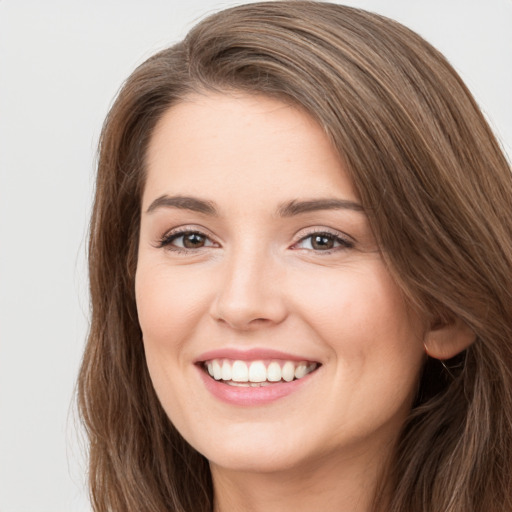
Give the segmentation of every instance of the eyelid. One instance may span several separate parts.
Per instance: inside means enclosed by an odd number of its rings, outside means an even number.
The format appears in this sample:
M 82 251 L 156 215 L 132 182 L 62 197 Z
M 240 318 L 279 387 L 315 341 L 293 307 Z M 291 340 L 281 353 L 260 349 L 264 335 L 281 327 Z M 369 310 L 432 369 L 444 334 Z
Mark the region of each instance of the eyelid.
M 156 247 L 159 248 L 166 248 L 178 252 L 196 252 L 205 247 L 200 247 L 195 249 L 185 248 L 177 246 L 173 246 L 172 242 L 176 239 L 187 234 L 198 234 L 205 237 L 207 239 L 214 245 L 218 246 L 220 245 L 204 228 L 192 225 L 187 225 L 174 228 L 167 231 L 157 240 Z M 206 247 L 213 247 L 211 245 Z
M 220 245 L 205 229 L 196 225 L 184 225 L 167 231 L 157 240 L 156 248 L 165 248 L 177 252 L 196 252 L 204 248 L 219 247 Z M 340 245 L 334 248 L 323 250 L 305 249 L 303 250 L 326 254 L 342 249 L 352 248 L 355 244 L 355 240 L 347 234 L 331 228 L 319 227 L 315 228 L 305 228 L 298 233 L 296 241 L 292 244 L 291 249 L 300 250 L 295 247 L 300 243 L 315 235 L 327 235 L 333 237 Z M 187 234 L 198 234 L 210 241 L 212 245 L 195 248 L 186 248 L 172 245 L 173 241 Z
M 298 234 L 298 239 L 293 243 L 292 248 L 296 246 L 301 242 L 315 235 L 328 235 L 334 237 L 337 241 L 341 243 L 340 247 L 330 249 L 321 251 L 319 250 L 314 252 L 326 254 L 339 249 L 345 249 L 354 247 L 355 243 L 356 243 L 355 239 L 344 233 L 340 231 L 331 228 L 319 227 L 317 228 L 307 228 L 306 227 L 307 231 Z

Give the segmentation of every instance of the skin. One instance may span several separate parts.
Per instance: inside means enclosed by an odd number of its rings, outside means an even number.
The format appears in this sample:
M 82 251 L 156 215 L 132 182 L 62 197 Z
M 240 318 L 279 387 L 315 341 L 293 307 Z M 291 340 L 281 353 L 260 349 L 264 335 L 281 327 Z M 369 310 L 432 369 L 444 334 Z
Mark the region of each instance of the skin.
M 147 180 L 143 195 L 139 255 L 136 279 L 136 299 L 149 371 L 162 406 L 184 438 L 210 461 L 215 491 L 215 510 L 275 511 L 330 510 L 358 512 L 368 511 L 378 480 L 392 454 L 399 431 L 410 409 L 424 357 L 423 344 L 428 335 L 424 320 L 408 306 L 383 261 L 364 212 L 354 208 L 322 209 L 284 217 L 276 213 L 281 204 L 294 200 L 339 199 L 358 204 L 359 199 L 341 161 L 321 128 L 306 113 L 276 100 L 258 96 L 211 93 L 191 96 L 171 108 L 158 123 L 148 149 Z M 207 390 L 194 363 L 203 352 L 223 348 L 271 348 L 319 362 L 321 366 L 296 392 L 264 406 L 237 406 L 220 401 Z M 215 203 L 218 216 L 154 202 L 163 196 L 191 196 Z M 183 237 L 164 245 L 160 242 L 179 227 L 204 234 L 197 245 L 183 252 Z M 331 251 L 312 243 L 311 232 L 331 232 Z

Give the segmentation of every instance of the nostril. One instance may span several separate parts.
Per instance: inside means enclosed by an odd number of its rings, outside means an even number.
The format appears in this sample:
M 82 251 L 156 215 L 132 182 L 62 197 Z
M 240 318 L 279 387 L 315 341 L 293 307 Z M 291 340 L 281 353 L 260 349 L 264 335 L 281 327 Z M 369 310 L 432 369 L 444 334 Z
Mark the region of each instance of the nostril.
M 247 331 L 279 324 L 287 317 L 288 313 L 281 289 L 277 286 L 276 281 L 270 282 L 268 276 L 261 272 L 255 273 L 245 266 L 242 271 L 234 272 L 234 276 L 226 282 L 212 303 L 210 313 L 211 317 L 219 324 L 223 324 L 239 331 Z

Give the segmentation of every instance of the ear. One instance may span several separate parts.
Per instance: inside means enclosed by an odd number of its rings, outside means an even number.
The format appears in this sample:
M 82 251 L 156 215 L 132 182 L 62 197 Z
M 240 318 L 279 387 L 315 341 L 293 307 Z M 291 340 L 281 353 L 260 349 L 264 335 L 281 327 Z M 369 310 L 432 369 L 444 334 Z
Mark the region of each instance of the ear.
M 427 332 L 424 338 L 424 344 L 427 355 L 433 358 L 441 360 L 446 360 L 455 356 L 470 346 L 475 341 L 476 337 L 475 333 L 460 318 L 456 317 L 446 322 L 437 322 L 433 324 Z

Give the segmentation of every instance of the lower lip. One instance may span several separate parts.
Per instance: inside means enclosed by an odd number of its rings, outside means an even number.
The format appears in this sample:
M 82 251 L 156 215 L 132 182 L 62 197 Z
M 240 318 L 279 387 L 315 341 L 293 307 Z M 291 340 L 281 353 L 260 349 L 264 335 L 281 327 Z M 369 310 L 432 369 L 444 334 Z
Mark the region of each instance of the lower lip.
M 216 380 L 212 378 L 198 365 L 198 370 L 203 381 L 208 391 L 218 399 L 231 405 L 244 406 L 255 406 L 268 404 L 277 400 L 285 397 L 297 391 L 308 382 L 318 369 L 300 379 L 289 382 L 284 382 L 258 387 L 250 387 L 232 386 Z

